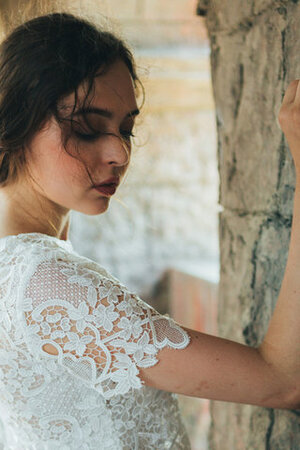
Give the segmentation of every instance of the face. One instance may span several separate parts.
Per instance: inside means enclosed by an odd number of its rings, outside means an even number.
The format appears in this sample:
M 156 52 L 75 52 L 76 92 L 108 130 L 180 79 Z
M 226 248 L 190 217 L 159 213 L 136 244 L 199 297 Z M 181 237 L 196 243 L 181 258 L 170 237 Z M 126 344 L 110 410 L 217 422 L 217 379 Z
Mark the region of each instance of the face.
M 61 129 L 53 117 L 34 138 L 26 154 L 26 158 L 31 175 L 36 181 L 34 189 L 65 212 L 69 210 L 74 210 L 90 215 L 102 214 L 109 206 L 110 195 L 101 193 L 94 188 L 92 183 L 99 184 L 114 176 L 120 177 L 120 182 L 128 168 L 131 150 L 130 136 L 138 110 L 133 82 L 127 67 L 122 61 L 117 61 L 109 68 L 105 74 L 95 78 L 95 89 L 92 101 L 88 105 L 85 115 L 94 132 L 87 126 L 83 116 L 80 112 L 80 104 L 85 96 L 84 84 L 79 88 L 78 95 L 79 100 L 74 118 L 74 133 L 67 143 L 67 150 L 71 155 L 66 152 L 62 144 Z M 59 107 L 66 117 L 71 113 L 74 103 L 74 93 L 61 100 Z M 89 177 L 83 164 L 77 157 L 81 158 L 85 162 L 93 181 Z M 127 153 L 123 146 L 126 142 Z

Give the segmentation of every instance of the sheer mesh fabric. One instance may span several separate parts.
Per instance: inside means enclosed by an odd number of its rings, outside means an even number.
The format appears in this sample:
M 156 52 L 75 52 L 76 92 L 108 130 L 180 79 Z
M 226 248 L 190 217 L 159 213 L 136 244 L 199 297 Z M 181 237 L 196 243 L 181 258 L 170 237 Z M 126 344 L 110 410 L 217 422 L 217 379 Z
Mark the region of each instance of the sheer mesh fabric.
M 145 386 L 139 375 L 139 368 L 146 368 L 158 363 L 158 351 L 166 346 L 177 349 L 185 348 L 189 342 L 189 337 L 185 330 L 167 315 L 162 315 L 143 301 L 97 263 L 79 255 L 73 249 L 71 243 L 38 233 L 28 233 L 0 240 L 0 290 L 1 300 L 0 323 L 0 412 L 6 433 L 3 442 L 3 449 L 129 449 L 151 449 L 156 448 L 189 449 L 190 445 L 180 414 L 176 395 Z M 46 344 L 51 347 L 52 354 L 45 352 Z
M 34 354 L 43 352 L 43 345 L 47 343 L 55 347 L 60 363 L 64 365 L 74 374 L 95 387 L 107 399 L 113 395 L 127 393 L 130 387 L 141 388 L 141 381 L 138 375 L 138 367 L 149 367 L 158 362 L 156 356 L 158 349 L 168 346 L 181 349 L 188 341 L 188 337 L 178 325 L 168 317 L 162 316 L 138 297 L 119 284 L 108 279 L 99 276 L 90 270 L 69 262 L 48 259 L 39 264 L 35 272 L 31 277 L 25 290 L 24 309 L 25 313 L 27 341 Z

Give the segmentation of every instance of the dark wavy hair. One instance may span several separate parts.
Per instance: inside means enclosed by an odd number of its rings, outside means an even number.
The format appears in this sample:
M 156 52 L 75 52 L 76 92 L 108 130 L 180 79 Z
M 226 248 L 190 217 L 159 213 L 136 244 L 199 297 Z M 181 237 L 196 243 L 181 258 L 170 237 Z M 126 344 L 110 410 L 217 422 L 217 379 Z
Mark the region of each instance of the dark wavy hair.
M 63 143 L 65 150 L 67 141 L 70 136 L 66 133 L 65 120 L 74 123 L 73 116 L 78 100 L 77 92 L 79 86 L 83 81 L 87 81 L 88 87 L 84 101 L 83 108 L 94 88 L 94 79 L 98 72 L 103 73 L 115 62 L 120 58 L 128 68 L 138 94 L 138 87 L 143 87 L 137 75 L 133 55 L 125 43 L 111 32 L 102 30 L 87 20 L 67 13 L 53 13 L 34 18 L 24 23 L 13 30 L 0 45 L 0 188 L 16 181 L 26 166 L 24 147 L 29 144 L 34 135 L 40 130 L 50 117 L 54 116 L 62 129 Z M 71 116 L 67 119 L 60 114 L 58 103 L 60 99 L 71 93 L 75 93 L 75 103 Z M 90 178 L 90 173 L 85 165 Z

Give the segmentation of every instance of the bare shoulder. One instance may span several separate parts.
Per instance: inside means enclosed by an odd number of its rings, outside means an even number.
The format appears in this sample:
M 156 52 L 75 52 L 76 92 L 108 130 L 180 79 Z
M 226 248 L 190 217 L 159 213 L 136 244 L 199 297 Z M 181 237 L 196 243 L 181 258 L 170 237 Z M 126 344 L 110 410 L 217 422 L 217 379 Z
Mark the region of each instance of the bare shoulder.
M 171 392 L 208 399 L 249 404 L 274 408 L 291 409 L 293 401 L 290 384 L 283 373 L 279 373 L 264 360 L 257 348 L 183 327 L 190 336 L 190 343 L 185 349 L 175 349 L 168 347 L 163 348 L 158 354 L 158 363 L 150 368 L 140 369 L 140 375 L 146 385 Z

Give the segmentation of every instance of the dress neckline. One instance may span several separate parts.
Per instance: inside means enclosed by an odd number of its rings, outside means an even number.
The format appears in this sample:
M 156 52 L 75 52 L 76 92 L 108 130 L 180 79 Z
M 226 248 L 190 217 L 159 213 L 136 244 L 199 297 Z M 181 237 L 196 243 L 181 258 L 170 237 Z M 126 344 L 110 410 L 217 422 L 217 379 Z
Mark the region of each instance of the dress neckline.
M 37 238 L 41 239 L 41 238 L 53 240 L 59 245 L 63 247 L 64 248 L 73 248 L 72 241 L 71 243 L 70 239 L 64 240 L 58 238 L 44 233 L 36 232 L 30 232 L 26 233 L 20 233 L 16 235 L 8 235 L 1 238 L 0 239 L 0 244 L 8 239 L 14 238 L 13 239 L 25 237 Z

